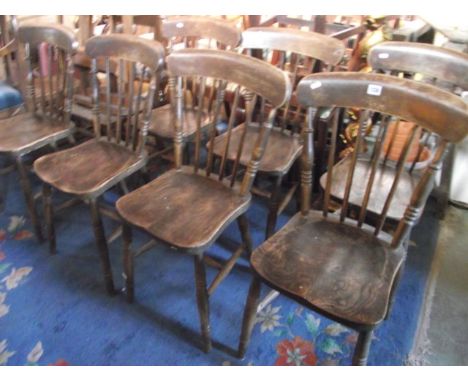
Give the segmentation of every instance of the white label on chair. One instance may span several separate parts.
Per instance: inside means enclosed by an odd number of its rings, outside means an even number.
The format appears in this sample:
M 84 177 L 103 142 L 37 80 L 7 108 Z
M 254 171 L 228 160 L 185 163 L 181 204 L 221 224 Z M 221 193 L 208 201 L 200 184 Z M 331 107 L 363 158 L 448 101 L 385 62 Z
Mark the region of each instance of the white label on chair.
M 184 23 L 182 22 L 178 22 L 176 25 L 177 29 L 178 27 L 179 29 L 184 27 Z
M 376 96 L 380 96 L 382 92 L 382 86 L 373 84 L 369 84 L 367 90 L 367 94 Z
M 379 53 L 378 57 L 381 59 L 385 59 L 389 58 L 389 53 L 388 53 L 382 52 L 384 53 Z
M 311 89 L 316 89 L 322 86 L 322 85 L 320 81 L 313 81 L 310 86 Z

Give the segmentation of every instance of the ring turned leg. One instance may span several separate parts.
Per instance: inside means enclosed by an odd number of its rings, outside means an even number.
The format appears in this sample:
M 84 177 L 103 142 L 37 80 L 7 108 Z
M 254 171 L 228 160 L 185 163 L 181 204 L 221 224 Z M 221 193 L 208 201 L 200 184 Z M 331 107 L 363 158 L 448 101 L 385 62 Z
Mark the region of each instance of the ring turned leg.
M 209 297 L 206 284 L 206 276 L 205 267 L 203 259 L 203 255 L 198 255 L 194 257 L 195 272 L 196 294 L 201 327 L 202 336 L 204 344 L 204 350 L 207 354 L 211 349 L 210 327 L 209 318 Z
M 278 176 L 276 179 L 273 191 L 272 190 L 271 196 L 269 202 L 269 210 L 267 220 L 266 234 L 265 238 L 267 239 L 274 234 L 276 228 L 278 209 L 279 209 L 279 205 L 281 190 L 282 176 Z
M 91 211 L 93 226 L 95 236 L 100 256 L 105 281 L 106 289 L 109 295 L 115 294 L 114 286 L 109 256 L 106 237 L 105 238 L 104 229 L 101 218 L 97 201 L 96 199 L 92 199 L 90 202 Z
M 127 301 L 131 304 L 134 300 L 134 272 L 133 255 L 131 251 L 132 233 L 131 226 L 124 223 L 123 226 L 122 239 L 123 237 L 123 254 L 126 289 Z
M 20 181 L 23 192 L 32 224 L 33 225 L 36 237 L 39 242 L 43 242 L 44 239 L 42 233 L 41 228 L 38 217 L 35 200 L 31 189 L 31 185 L 28 176 L 27 171 L 19 156 L 16 160 L 17 167 L 20 177 Z
M 238 358 L 244 358 L 254 324 L 258 305 L 259 303 L 259 299 L 261 283 L 260 279 L 256 276 L 253 276 L 248 295 L 244 312 L 241 335 L 238 350 Z
M 367 361 L 371 343 L 373 330 L 365 331 L 359 333 L 358 341 L 357 342 L 354 353 L 352 363 L 355 366 L 363 366 L 367 365 Z
M 248 222 L 247 218 L 245 214 L 239 216 L 237 220 L 239 229 L 241 234 L 242 240 L 244 247 L 249 259 L 251 255 L 253 246 L 248 226 Z
M 43 183 L 43 191 L 42 193 L 43 199 L 44 215 L 46 224 L 47 234 L 49 244 L 49 248 L 50 254 L 56 254 L 56 240 L 54 222 L 53 215 L 52 194 L 52 190 L 49 184 Z

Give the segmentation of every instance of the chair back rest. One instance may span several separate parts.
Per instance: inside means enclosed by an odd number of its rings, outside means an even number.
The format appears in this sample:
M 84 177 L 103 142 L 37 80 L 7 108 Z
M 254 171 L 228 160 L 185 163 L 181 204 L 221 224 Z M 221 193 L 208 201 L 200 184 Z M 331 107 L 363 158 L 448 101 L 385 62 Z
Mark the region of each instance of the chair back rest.
M 449 49 L 428 44 L 408 42 L 385 42 L 373 47 L 370 51 L 368 57 L 368 63 L 374 70 L 383 72 L 396 74 L 403 73 L 414 77 L 417 74 L 423 75 L 425 80 L 437 86 L 438 84 L 447 87 L 444 82 L 449 84 L 448 91 L 456 92 L 458 87 L 464 90 L 468 90 L 468 54 Z
M 313 147 L 312 143 L 313 121 L 318 108 L 322 107 L 351 108 L 360 110 L 360 118 L 356 141 L 352 153 L 347 159 L 348 166 L 343 175 L 346 179 L 345 186 L 342 192 L 340 218 L 343 223 L 347 215 L 354 188 L 360 189 L 361 201 L 356 204 L 361 206 L 357 220 L 358 227 L 363 225 L 371 199 L 377 200 L 378 211 L 374 234 L 378 235 L 382 229 L 406 167 L 411 170 L 421 153 L 417 152 L 414 160 L 407 162 L 412 142 L 418 139 L 420 148 L 427 134 L 433 133 L 432 159 L 417 182 L 403 216 L 393 237 L 393 246 L 399 246 L 419 218 L 433 184 L 435 173 L 441 167 L 447 142 L 458 142 L 468 134 L 468 105 L 459 97 L 430 85 L 410 80 L 379 74 L 350 73 L 322 73 L 310 75 L 301 81 L 297 89 L 298 100 L 303 106 L 308 108 L 308 121 L 303 133 L 304 147 L 302 160 L 303 166 L 302 183 L 305 201 L 302 212 L 306 213 L 308 209 Z M 392 172 L 387 165 L 389 149 L 385 154 L 384 146 L 388 135 L 394 135 L 402 121 L 412 122 Z M 331 126 L 331 146 L 329 154 L 323 208 L 323 213 L 326 217 L 330 206 L 338 123 Z M 378 171 L 390 174 L 386 179 L 389 191 L 387 195 L 372 195 Z M 355 174 L 359 160 L 369 163 L 364 174 Z M 391 123 L 394 128 L 391 134 Z
M 181 41 L 184 48 L 209 48 L 214 46 L 218 49 L 222 49 L 231 50 L 235 48 L 239 45 L 241 38 L 241 33 L 231 22 L 219 18 L 199 16 L 179 16 L 175 17 L 170 17 L 162 21 L 162 36 L 167 39 L 169 43 L 169 51 L 173 50 L 174 44 L 177 40 Z M 202 39 L 208 39 L 207 46 L 199 45 Z
M 222 106 L 225 100 L 226 88 L 230 87 L 234 93 L 234 99 L 226 133 L 227 137 L 218 172 L 218 181 L 230 177 L 230 186 L 233 187 L 239 173 L 239 161 L 244 148 L 244 140 L 247 130 L 251 124 L 257 98 L 267 99 L 271 103 L 272 108 L 267 117 L 261 117 L 260 133 L 252 151 L 250 162 L 243 178 L 240 192 L 244 194 L 249 192 L 265 148 L 277 108 L 286 103 L 291 94 L 291 85 L 287 74 L 271 65 L 259 60 L 233 52 L 208 49 L 189 49 L 178 50 L 167 57 L 167 63 L 170 76 L 169 85 L 171 89 L 173 110 L 175 121 L 175 136 L 174 141 L 175 149 L 176 165 L 179 169 L 182 165 L 184 109 L 185 98 L 183 88 L 183 83 L 188 81 L 196 91 L 197 128 L 195 136 L 195 151 L 193 165 L 196 174 L 204 164 L 206 176 L 211 176 L 214 171 L 214 141 L 216 134 L 216 128 L 221 119 Z M 210 98 L 214 98 L 214 106 L 210 110 L 209 143 L 206 158 L 202 158 L 201 151 L 202 132 L 201 127 L 201 114 L 203 110 L 207 87 L 209 88 Z M 231 132 L 236 124 L 236 113 L 242 98 L 245 104 L 245 122 L 241 138 L 238 143 L 236 158 L 227 158 L 229 150 Z M 231 174 L 226 176 L 226 166 L 228 159 L 234 159 Z
M 151 119 L 154 94 L 158 86 L 159 73 L 163 69 L 164 61 L 164 48 L 159 42 L 145 39 L 133 35 L 119 34 L 92 37 L 87 41 L 85 49 L 87 55 L 92 58 L 92 66 L 91 70 L 92 82 L 93 122 L 95 135 L 98 139 L 102 137 L 136 151 L 141 155 L 145 154 L 144 148 Z M 101 97 L 101 91 L 98 79 L 98 59 L 104 59 L 105 71 L 105 96 Z M 117 100 L 111 93 L 111 61 L 117 66 Z M 101 121 L 102 115 L 106 121 Z M 106 126 L 103 132 L 102 126 Z
M 42 24 L 23 24 L 18 29 L 18 38 L 19 48 L 24 50 L 24 72 L 27 76 L 26 89 L 26 101 L 28 110 L 43 118 L 47 118 L 51 121 L 64 121 L 69 124 L 70 119 L 73 91 L 73 74 L 74 70 L 72 58 L 78 47 L 78 43 L 72 30 L 62 25 Z
M 263 60 L 269 62 L 290 73 L 293 88 L 306 75 L 318 70 L 325 64 L 331 69 L 342 60 L 345 50 L 344 44 L 336 39 L 319 33 L 303 31 L 291 28 L 261 27 L 248 28 L 242 35 L 242 48 L 247 49 L 250 54 L 256 50 L 261 50 Z M 292 97 L 280 112 L 279 121 L 283 131 L 289 123 L 298 124 L 304 113 Z

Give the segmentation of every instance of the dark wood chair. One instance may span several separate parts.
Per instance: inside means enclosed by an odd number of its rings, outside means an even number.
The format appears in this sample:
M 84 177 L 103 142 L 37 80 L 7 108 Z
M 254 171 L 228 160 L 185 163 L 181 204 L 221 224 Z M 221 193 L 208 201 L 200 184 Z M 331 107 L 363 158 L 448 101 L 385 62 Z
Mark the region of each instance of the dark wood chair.
M 391 303 L 404 262 L 406 253 L 404 244 L 412 226 L 418 222 L 433 184 L 433 180 L 442 163 L 447 143 L 461 141 L 468 133 L 468 109 L 466 103 L 454 95 L 426 84 L 379 74 L 345 73 L 321 73 L 308 76 L 301 81 L 297 89 L 298 101 L 308 109 L 308 121 L 303 130 L 304 147 L 301 158 L 302 209 L 279 231 L 254 251 L 251 257 L 251 265 L 254 275 L 247 299 L 239 347 L 239 357 L 244 356 L 253 326 L 262 282 L 323 315 L 359 332 L 359 336 L 353 358 L 353 365 L 366 365 L 373 329 L 390 314 Z M 363 131 L 366 118 L 362 118 L 357 150 L 353 153 L 351 169 L 346 175 L 346 187 L 341 210 L 336 213 L 329 213 L 333 175 L 334 151 L 329 154 L 330 168 L 325 189 L 323 211 L 309 210 L 312 176 L 314 119 L 318 108 L 331 106 L 347 108 L 351 107 L 383 113 L 384 117 L 377 141 L 372 150 L 363 150 Z M 440 137 L 434 157 L 421 176 L 395 232 L 392 237 L 382 230 L 401 175 L 407 149 L 399 160 L 390 191 L 382 196 L 384 208 L 380 212 L 378 221 L 374 227 L 364 223 L 368 200 L 376 180 L 376 174 L 383 166 L 381 154 L 390 115 L 415 122 L 414 134 L 423 126 Z M 364 185 L 366 189 L 358 219 L 346 217 L 352 189 Z M 370 163 L 371 173 L 367 180 L 356 173 L 357 165 L 361 162 Z M 331 134 L 336 137 L 338 125 L 333 125 Z
M 74 129 L 70 119 L 72 90 L 72 58 L 77 46 L 73 31 L 60 25 L 25 25 L 18 28 L 18 46 L 23 67 L 21 71 L 27 75 L 26 95 L 27 112 L 16 115 L 0 121 L 0 154 L 14 158 L 19 175 L 29 214 L 38 240 L 42 241 L 41 225 L 36 210 L 36 205 L 24 159 L 26 155 L 47 146 L 54 147 L 58 141 L 72 136 Z M 55 62 L 56 69 L 55 73 L 45 70 L 39 59 L 39 50 L 43 48 L 46 43 L 46 59 L 50 68 Z
M 340 41 L 322 34 L 308 32 L 287 28 L 275 28 L 260 27 L 248 29 L 242 33 L 242 42 L 241 47 L 249 51 L 256 50 L 262 50 L 265 60 L 273 63 L 289 73 L 294 87 L 305 74 L 309 74 L 316 68 L 317 64 L 335 65 L 343 59 L 344 46 Z M 293 96 L 280 111 L 270 136 L 264 156 L 259 168 L 259 175 L 275 178 L 273 189 L 267 196 L 269 197 L 269 210 L 266 228 L 266 237 L 271 236 L 275 230 L 277 218 L 295 194 L 298 184 L 297 182 L 290 188 L 285 197 L 281 199 L 281 188 L 284 177 L 289 172 L 299 156 L 301 151 L 301 143 L 297 128 L 302 121 L 303 111 Z M 230 136 L 224 133 L 215 139 L 214 154 L 219 157 L 223 155 L 227 139 L 237 143 L 243 134 L 244 128 L 242 124 L 233 130 Z M 241 154 L 240 163 L 244 168 L 248 165 L 252 148 L 259 133 L 258 125 L 247 132 L 246 142 L 244 149 L 245 153 Z M 233 162 L 236 158 L 236 145 L 232 145 L 227 158 Z
M 196 292 L 205 351 L 209 351 L 211 347 L 208 305 L 208 297 L 228 274 L 241 254 L 251 252 L 251 243 L 245 215 L 251 201 L 250 190 L 264 152 L 276 110 L 288 100 L 291 92 L 291 83 L 284 72 L 262 61 L 232 52 L 204 49 L 186 49 L 172 53 L 167 59 L 171 91 L 174 96 L 174 141 L 175 169 L 170 170 L 146 185 L 124 196 L 117 201 L 117 210 L 125 222 L 123 234 L 126 289 L 129 303 L 133 301 L 134 293 L 133 258 L 138 255 L 160 241 L 182 250 L 193 256 L 195 267 Z M 223 156 L 217 172 L 213 167 L 213 149 L 202 153 L 202 106 L 197 110 L 195 150 L 192 160 L 193 166 L 184 166 L 182 156 L 187 137 L 183 133 L 185 120 L 183 116 L 184 104 L 183 89 L 184 77 L 196 82 L 198 104 L 203 105 L 206 84 L 210 83 L 216 89 L 215 104 L 212 111 L 209 138 L 213 143 L 216 133 L 216 126 L 219 121 L 226 87 L 235 84 L 233 107 L 237 106 L 242 97 L 247 105 L 245 132 L 250 128 L 257 96 L 268 99 L 272 107 L 262 126 L 262 131 L 252 149 L 250 161 L 240 183 L 239 161 L 244 139 L 238 143 L 238 156 L 229 174 L 226 167 L 227 155 Z M 243 243 L 224 265 L 209 287 L 206 286 L 205 269 L 206 251 L 230 223 L 237 220 Z M 153 239 L 139 249 L 131 250 L 131 226 L 137 227 L 150 235 Z M 233 131 L 235 113 L 232 113 L 228 125 L 228 133 Z M 227 139 L 225 153 L 229 152 L 230 143 Z
M 394 75 L 400 75 L 429 83 L 458 95 L 468 90 L 468 54 L 449 49 L 428 44 L 407 42 L 385 42 L 374 47 L 369 51 L 368 62 L 374 71 Z M 438 210 L 440 217 L 444 216 L 450 193 L 450 184 L 454 159 L 454 145 L 449 145 L 448 152 L 442 169 L 440 185 L 435 191 L 438 204 Z
M 145 141 L 151 121 L 152 99 L 158 85 L 156 80 L 164 62 L 164 49 L 160 43 L 146 40 L 130 35 L 116 34 L 105 36 L 97 36 L 89 39 L 86 45 L 86 54 L 92 58 L 93 102 L 93 117 L 95 138 L 69 149 L 43 156 L 34 162 L 34 168 L 37 174 L 44 182 L 43 196 L 45 218 L 47 226 L 49 243 L 51 254 L 56 252 L 56 244 L 51 195 L 51 187 L 84 200 L 90 204 L 94 232 L 104 273 L 106 287 L 109 294 L 114 293 L 114 288 L 106 238 L 103 227 L 98 200 L 101 195 L 114 186 L 120 184 L 126 190 L 125 178 L 143 169 L 147 161 L 147 155 L 145 149 Z M 119 82 L 118 87 L 117 119 L 114 124 L 112 120 L 112 107 L 110 87 L 110 59 L 118 61 Z M 107 92 L 104 101 L 99 95 L 99 87 L 97 79 L 97 59 L 105 58 Z M 147 81 L 151 84 L 146 99 L 142 99 L 142 83 Z M 129 81 L 125 84 L 123 74 L 126 70 L 129 74 Z M 100 119 L 105 115 L 105 127 Z M 128 117 L 124 119 L 120 118 L 124 113 Z M 133 110 L 144 110 L 141 114 Z

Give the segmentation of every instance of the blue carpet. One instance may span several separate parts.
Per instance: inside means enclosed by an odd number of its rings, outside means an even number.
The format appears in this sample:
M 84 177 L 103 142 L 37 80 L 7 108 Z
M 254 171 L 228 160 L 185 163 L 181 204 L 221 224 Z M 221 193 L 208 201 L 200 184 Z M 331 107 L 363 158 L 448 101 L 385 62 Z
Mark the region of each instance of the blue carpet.
M 355 333 L 310 311 L 282 296 L 274 301 L 258 318 L 246 358 L 242 362 L 232 356 L 239 337 L 243 309 L 250 280 L 245 259 L 224 281 L 211 298 L 211 321 L 214 349 L 208 355 L 202 352 L 195 298 L 192 258 L 167 247 L 160 246 L 136 259 L 136 302 L 132 305 L 127 304 L 122 294 L 109 298 L 104 291 L 101 271 L 86 205 L 75 206 L 56 217 L 58 255 L 50 257 L 46 243 L 38 245 L 32 233 L 16 174 L 11 173 L 5 211 L 0 216 L 0 365 L 209 365 L 269 365 L 290 363 L 328 365 L 349 365 L 356 338 Z M 421 223 L 414 232 L 405 271 L 390 318 L 375 332 L 369 361 L 371 365 L 404 365 L 412 344 L 423 296 L 426 279 L 437 237 L 438 223 L 432 211 L 428 207 Z M 263 202 L 256 199 L 248 213 L 251 232 L 256 246 L 262 241 L 266 210 Z M 210 252 L 215 256 L 224 257 L 240 242 L 236 224 L 229 227 Z M 110 247 L 116 287 L 122 288 L 121 243 L 119 238 Z M 108 234 L 116 223 L 105 220 Z M 279 219 L 282 226 L 289 218 L 286 214 Z M 142 235 L 136 235 L 136 244 L 146 238 Z M 212 279 L 214 272 L 209 269 L 207 278 Z M 265 286 L 261 293 L 269 292 Z

